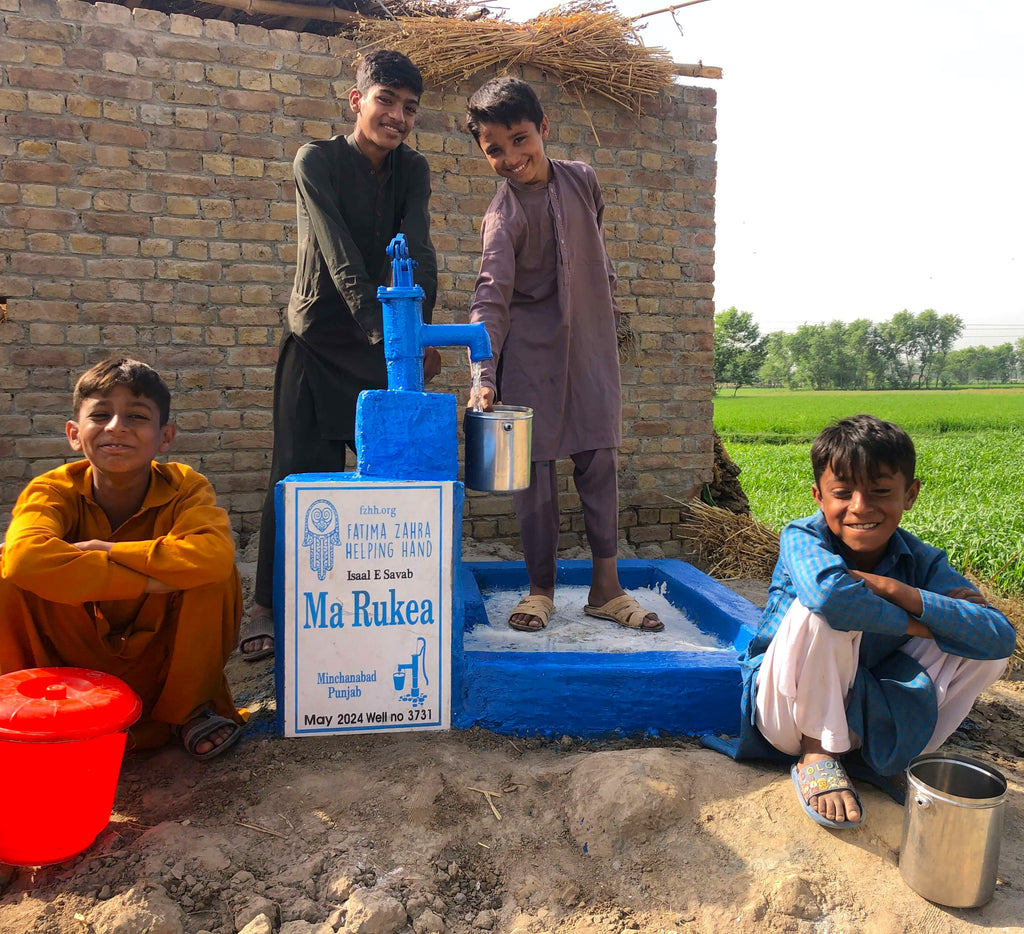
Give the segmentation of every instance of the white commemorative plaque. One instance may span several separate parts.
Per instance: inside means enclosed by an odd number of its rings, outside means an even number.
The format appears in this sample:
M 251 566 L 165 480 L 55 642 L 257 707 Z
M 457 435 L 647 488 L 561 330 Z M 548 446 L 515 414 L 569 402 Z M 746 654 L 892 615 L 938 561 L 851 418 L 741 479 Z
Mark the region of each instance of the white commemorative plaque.
M 283 497 L 284 573 L 284 640 L 282 688 L 283 730 L 287 736 L 407 730 L 433 730 L 450 728 L 453 519 L 453 482 L 324 480 L 285 480 Z

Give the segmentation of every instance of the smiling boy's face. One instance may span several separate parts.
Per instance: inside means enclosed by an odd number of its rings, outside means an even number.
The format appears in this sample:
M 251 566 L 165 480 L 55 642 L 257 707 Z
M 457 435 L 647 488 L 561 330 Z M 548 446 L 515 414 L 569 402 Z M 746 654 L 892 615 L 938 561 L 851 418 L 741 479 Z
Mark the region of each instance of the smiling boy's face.
M 548 136 L 549 128 L 547 117 L 543 116 L 539 127 L 528 119 L 521 120 L 507 127 L 499 123 L 484 123 L 480 125 L 477 142 L 492 168 L 499 176 L 522 183 L 547 181 L 550 173 L 550 164 L 544 152 L 544 142 Z
M 356 118 L 354 134 L 359 149 L 375 166 L 379 166 L 387 155 L 405 141 L 415 124 L 420 102 L 418 97 L 411 89 L 387 87 L 383 85 L 373 85 L 364 92 L 354 89 L 350 92 L 349 101 Z
M 889 541 L 899 526 L 904 512 L 912 507 L 920 491 L 920 480 L 908 481 L 901 471 L 882 465 L 878 476 L 873 479 L 866 477 L 847 479 L 836 476 L 830 464 L 812 487 L 812 492 L 830 530 L 840 541 L 844 557 L 858 570 L 870 572 L 886 553 Z
M 171 423 L 160 425 L 160 411 L 156 403 L 147 397 L 134 395 L 126 386 L 116 385 L 106 394 L 89 396 L 83 400 L 76 419 L 67 423 L 66 431 L 69 443 L 73 450 L 83 453 L 95 470 L 108 475 L 123 475 L 141 471 L 149 472 L 151 462 L 157 454 L 168 450 L 175 434 L 175 426 Z

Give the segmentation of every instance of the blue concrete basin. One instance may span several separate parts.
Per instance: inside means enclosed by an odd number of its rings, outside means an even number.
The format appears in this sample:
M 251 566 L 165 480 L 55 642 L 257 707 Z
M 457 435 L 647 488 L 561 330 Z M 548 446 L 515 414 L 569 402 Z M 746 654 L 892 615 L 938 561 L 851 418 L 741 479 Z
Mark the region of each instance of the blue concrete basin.
M 619 562 L 619 575 L 624 589 L 658 588 L 673 606 L 683 609 L 702 631 L 717 638 L 724 651 L 657 651 L 657 636 L 651 635 L 651 650 L 623 653 L 463 650 L 463 628 L 453 626 L 453 727 L 466 728 L 477 725 L 502 734 L 567 735 L 583 738 L 640 733 L 701 734 L 738 732 L 740 679 L 737 657 L 755 633 L 761 614 L 756 606 L 681 560 L 624 560 Z M 465 631 L 488 622 L 484 594 L 491 591 L 527 591 L 528 580 L 523 562 L 463 562 L 456 583 L 456 615 L 461 602 Z M 589 585 L 591 564 L 587 561 L 559 562 L 558 585 Z

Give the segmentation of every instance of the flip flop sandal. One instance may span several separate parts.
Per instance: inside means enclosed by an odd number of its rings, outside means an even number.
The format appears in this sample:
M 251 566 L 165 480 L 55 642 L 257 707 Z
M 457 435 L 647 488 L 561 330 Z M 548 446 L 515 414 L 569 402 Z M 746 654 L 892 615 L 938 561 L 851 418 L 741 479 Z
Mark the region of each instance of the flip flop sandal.
M 241 726 L 233 720 L 216 714 L 208 708 L 185 724 L 177 725 L 172 728 L 173 733 L 180 739 L 187 754 L 194 759 L 202 761 L 216 757 L 229 749 L 240 739 L 243 731 Z M 233 727 L 233 731 L 223 742 L 204 753 L 196 753 L 197 746 L 211 735 L 225 726 Z
M 261 640 L 267 637 L 274 639 L 275 635 L 274 620 L 272 615 L 254 615 L 250 614 L 243 624 L 239 642 L 239 653 L 246 662 L 254 662 L 273 655 L 275 650 L 273 646 L 265 647 L 253 652 L 247 653 L 244 650 L 245 645 L 255 640 Z
M 853 828 L 861 824 L 866 816 L 859 796 L 853 787 L 841 762 L 831 758 L 809 764 L 800 769 L 795 762 L 791 768 L 792 780 L 802 807 L 807 815 L 817 823 L 823 826 L 841 830 Z M 856 821 L 835 821 L 822 816 L 811 806 L 810 801 L 821 794 L 846 790 L 853 794 L 860 812 L 860 818 Z
M 649 611 L 644 610 L 636 600 L 630 594 L 623 594 L 599 606 L 586 605 L 583 612 L 593 617 L 611 620 L 626 628 L 649 633 L 656 633 L 664 630 L 664 623 L 659 620 L 657 626 L 649 627 L 643 625 Z
M 529 632 L 540 632 L 547 626 L 549 619 L 555 608 L 552 600 L 544 595 L 536 594 L 524 596 L 510 614 L 509 626 L 516 631 Z M 533 617 L 540 621 L 540 626 L 533 626 L 513 621 L 513 617 L 519 614 Z

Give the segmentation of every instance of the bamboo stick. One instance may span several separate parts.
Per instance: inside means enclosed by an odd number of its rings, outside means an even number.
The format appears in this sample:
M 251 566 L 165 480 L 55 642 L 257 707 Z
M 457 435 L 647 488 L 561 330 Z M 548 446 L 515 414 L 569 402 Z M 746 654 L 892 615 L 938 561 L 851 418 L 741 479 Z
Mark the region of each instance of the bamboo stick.
M 630 18 L 630 22 L 634 22 L 666 12 L 672 12 L 679 9 L 700 3 L 707 2 L 707 0 L 687 0 L 687 2 L 678 3 L 673 5 L 648 12 Z
M 325 7 L 308 4 L 288 2 L 284 0 L 203 0 L 213 5 L 236 9 L 252 14 L 260 14 L 302 18 L 344 24 L 354 26 L 366 19 L 360 14 L 330 6 Z
M 705 66 L 701 63 L 693 64 L 689 64 L 673 63 L 674 75 L 689 77 L 695 77 L 711 79 L 721 79 L 723 76 L 723 71 L 721 67 L 715 66 Z

